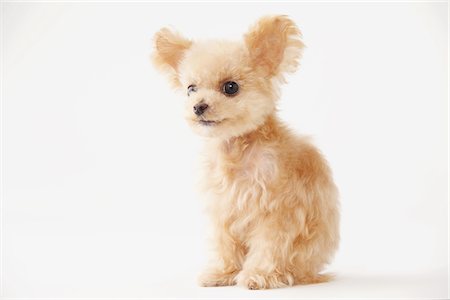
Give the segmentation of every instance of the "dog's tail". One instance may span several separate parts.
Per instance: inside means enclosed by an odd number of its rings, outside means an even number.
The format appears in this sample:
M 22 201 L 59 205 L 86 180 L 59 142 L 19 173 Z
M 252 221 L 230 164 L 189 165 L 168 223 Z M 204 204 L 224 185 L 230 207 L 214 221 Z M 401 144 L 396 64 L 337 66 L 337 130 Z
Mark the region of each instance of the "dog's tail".
M 315 284 L 327 282 L 333 280 L 336 276 L 335 274 L 331 273 L 327 273 L 323 274 L 317 274 L 305 276 L 303 276 L 299 278 L 297 278 L 296 283 L 297 284 L 305 285 L 306 284 Z

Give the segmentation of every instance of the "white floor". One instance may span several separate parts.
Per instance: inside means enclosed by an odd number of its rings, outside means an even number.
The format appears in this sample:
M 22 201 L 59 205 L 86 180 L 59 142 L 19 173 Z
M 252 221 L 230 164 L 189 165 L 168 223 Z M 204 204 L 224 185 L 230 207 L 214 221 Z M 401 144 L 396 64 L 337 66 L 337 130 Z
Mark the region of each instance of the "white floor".
M 113 299 L 178 298 L 231 299 L 256 298 L 287 299 L 298 298 L 305 299 L 342 298 L 346 299 L 387 298 L 403 299 L 408 298 L 449 299 L 448 286 L 445 270 L 428 274 L 416 275 L 392 275 L 342 274 L 333 281 L 325 284 L 302 286 L 272 290 L 251 291 L 239 286 L 229 287 L 205 288 L 197 286 L 195 280 L 187 275 L 183 276 L 176 276 L 155 286 L 139 284 L 134 286 L 111 286 L 107 288 L 100 287 L 96 289 L 94 284 L 85 291 L 77 289 L 76 297 L 71 297 L 71 290 L 59 291 L 68 296 L 64 297 L 55 296 L 55 291 L 51 292 L 52 296 L 48 298 L 43 294 L 33 297 L 7 296 L 1 299 Z
M 88 283 L 81 279 L 82 285 L 75 279 L 71 282 L 47 282 L 41 286 L 24 286 L 19 290 L 9 289 L 3 299 L 128 299 L 177 298 L 181 299 L 190 298 L 213 299 L 339 299 L 364 299 L 371 298 L 410 299 L 414 298 L 435 299 L 448 299 L 449 295 L 448 291 L 447 270 L 442 269 L 432 272 L 420 274 L 379 274 L 345 273 L 339 274 L 334 281 L 322 284 L 310 285 L 270 290 L 248 290 L 239 286 L 206 288 L 198 286 L 194 273 L 170 276 L 146 282 L 135 278 L 121 283 L 115 282 L 106 283 L 101 277 L 97 282 L 95 280 Z
M 202 232 L 201 228 L 191 225 L 186 228 L 177 228 L 181 235 L 160 235 L 147 232 L 137 233 L 130 232 L 93 234 L 83 230 L 81 222 L 76 226 L 78 235 L 69 235 L 69 221 L 60 223 L 59 228 L 51 224 L 34 223 L 34 227 L 29 221 L 9 226 L 4 239 L 5 243 L 2 278 L 4 299 L 49 299 L 174 298 L 202 298 L 206 299 L 229 298 L 274 298 L 278 299 L 297 298 L 315 299 L 320 298 L 420 298 L 437 299 L 448 298 L 448 268 L 444 263 L 441 268 L 421 267 L 410 260 L 409 267 L 400 256 L 389 256 L 377 257 L 380 250 L 365 253 L 360 257 L 355 255 L 343 244 L 328 272 L 336 274 L 335 280 L 327 283 L 271 290 L 253 291 L 239 286 L 212 288 L 198 287 L 197 278 L 207 261 L 208 253 L 204 235 L 196 236 L 189 236 L 187 230 Z M 124 225 L 122 229 L 129 229 L 131 225 Z M 36 231 L 48 232 L 46 236 Z M 150 223 L 144 228 L 151 228 Z
M 382 274 L 341 274 L 332 282 L 322 284 L 303 286 L 273 290 L 253 291 L 238 287 L 203 288 L 195 286 L 193 281 L 185 277 L 179 277 L 175 286 L 173 282 L 167 282 L 151 291 L 151 297 L 165 297 L 184 298 L 190 297 L 210 299 L 219 298 L 271 298 L 276 299 L 299 298 L 309 299 L 326 298 L 354 298 L 358 299 L 369 298 L 434 298 L 432 299 L 448 298 L 448 293 L 447 274 L 445 270 L 435 272 L 427 274 L 384 275 Z

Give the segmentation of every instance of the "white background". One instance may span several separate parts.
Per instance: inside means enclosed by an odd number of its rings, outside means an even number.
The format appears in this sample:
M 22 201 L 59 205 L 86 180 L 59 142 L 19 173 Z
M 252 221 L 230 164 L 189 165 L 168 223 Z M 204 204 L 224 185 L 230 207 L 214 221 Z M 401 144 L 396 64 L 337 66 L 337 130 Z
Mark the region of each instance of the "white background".
M 2 250 L 1 283 L 4 297 L 56 298 L 243 297 L 299 297 L 316 298 L 339 297 L 447 297 L 448 243 L 448 143 L 448 111 L 447 92 L 448 68 L 448 3 L 277 3 L 255 4 L 57 3 L 2 3 Z M 240 287 L 204 288 L 197 287 L 196 278 L 207 260 L 207 222 L 195 184 L 201 139 L 192 133 L 182 118 L 183 97 L 174 93 L 166 81 L 150 64 L 151 38 L 160 27 L 171 25 L 190 38 L 239 38 L 259 16 L 277 13 L 288 14 L 299 24 L 307 46 L 301 68 L 284 87 L 280 108 L 281 118 L 299 133 L 311 135 L 329 160 L 341 192 L 342 212 L 342 244 L 331 269 L 339 275 L 332 283 L 267 291 L 248 291 Z

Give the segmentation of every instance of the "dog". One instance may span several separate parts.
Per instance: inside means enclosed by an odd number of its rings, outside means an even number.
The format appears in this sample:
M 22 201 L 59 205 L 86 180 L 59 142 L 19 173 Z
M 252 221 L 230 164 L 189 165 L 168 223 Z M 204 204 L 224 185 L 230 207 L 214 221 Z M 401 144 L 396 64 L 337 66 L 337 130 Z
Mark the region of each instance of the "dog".
M 249 289 L 269 289 L 295 285 L 326 282 L 334 275 L 320 273 L 332 258 L 339 244 L 339 208 L 338 193 L 328 164 L 318 149 L 309 142 L 307 138 L 296 136 L 277 116 L 276 104 L 280 96 L 280 85 L 286 82 L 285 75 L 297 70 L 304 46 L 300 30 L 288 16 L 277 15 L 260 18 L 239 41 L 208 40 L 193 41 L 168 28 L 162 28 L 154 36 L 153 62 L 158 69 L 169 76 L 169 80 L 175 88 L 186 93 L 185 118 L 194 131 L 205 138 L 203 189 L 207 196 L 207 209 L 212 221 L 216 257 L 211 265 L 200 278 L 200 284 L 204 287 L 241 285 Z

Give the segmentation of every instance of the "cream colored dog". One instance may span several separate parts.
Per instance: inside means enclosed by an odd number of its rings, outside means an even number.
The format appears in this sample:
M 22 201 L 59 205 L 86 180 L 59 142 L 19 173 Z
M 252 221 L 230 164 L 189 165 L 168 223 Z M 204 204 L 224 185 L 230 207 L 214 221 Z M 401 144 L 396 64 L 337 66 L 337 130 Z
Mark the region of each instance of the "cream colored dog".
M 175 87 L 186 91 L 186 119 L 195 131 L 206 138 L 204 189 L 209 194 L 208 205 L 214 226 L 217 258 L 214 265 L 209 268 L 201 278 L 202 286 L 223 286 L 240 284 L 251 289 L 263 289 L 327 281 L 331 276 L 319 273 L 333 256 L 339 241 L 339 219 L 337 190 L 326 162 L 318 150 L 305 139 L 297 137 L 277 118 L 276 106 L 279 95 L 279 85 L 284 82 L 284 75 L 295 71 L 304 46 L 300 39 L 301 35 L 294 22 L 285 16 L 268 16 L 260 19 L 240 41 L 191 41 L 164 27 L 155 34 L 154 64 L 168 74 Z

